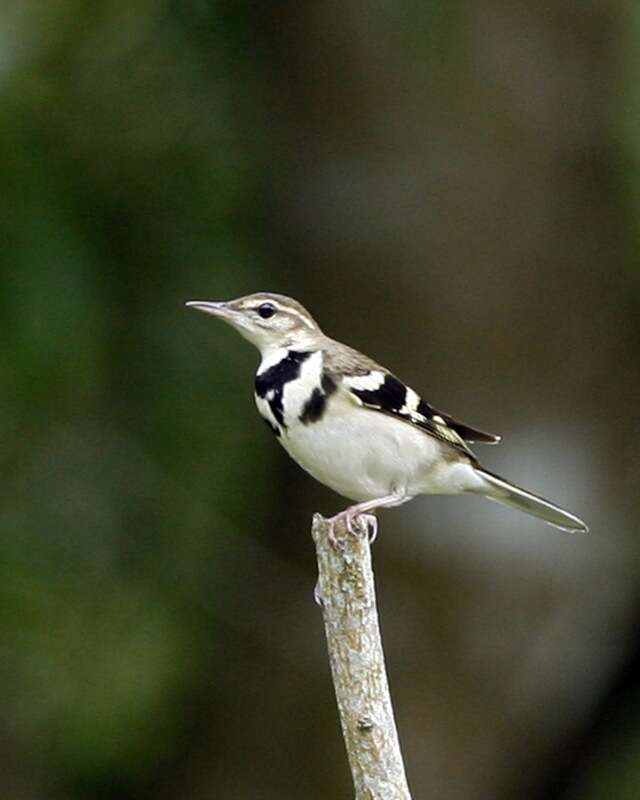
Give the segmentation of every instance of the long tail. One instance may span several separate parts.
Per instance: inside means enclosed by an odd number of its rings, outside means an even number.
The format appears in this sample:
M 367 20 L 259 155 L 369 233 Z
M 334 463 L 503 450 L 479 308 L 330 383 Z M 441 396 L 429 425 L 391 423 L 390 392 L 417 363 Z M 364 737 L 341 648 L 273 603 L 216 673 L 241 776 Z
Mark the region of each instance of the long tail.
M 557 528 L 571 532 L 588 532 L 588 526 L 579 518 L 547 500 L 523 489 L 500 477 L 480 468 L 476 468 L 474 473 L 486 483 L 487 489 L 481 493 L 486 497 L 499 503 L 519 510 L 541 519 L 548 524 Z

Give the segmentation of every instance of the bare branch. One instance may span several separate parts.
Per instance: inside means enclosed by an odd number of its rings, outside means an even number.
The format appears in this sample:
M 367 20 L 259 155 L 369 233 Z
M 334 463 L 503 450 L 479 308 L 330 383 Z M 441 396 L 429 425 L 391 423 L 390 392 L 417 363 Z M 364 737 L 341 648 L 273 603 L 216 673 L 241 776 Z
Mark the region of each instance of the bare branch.
M 317 593 L 322 605 L 332 675 L 344 738 L 354 783 L 356 800 L 411 800 L 398 739 L 389 690 L 379 628 L 369 540 L 365 522 L 356 521 L 358 535 L 349 534 L 342 524 L 333 526 L 317 513 L 313 520 L 312 533 L 316 547 L 319 572 Z

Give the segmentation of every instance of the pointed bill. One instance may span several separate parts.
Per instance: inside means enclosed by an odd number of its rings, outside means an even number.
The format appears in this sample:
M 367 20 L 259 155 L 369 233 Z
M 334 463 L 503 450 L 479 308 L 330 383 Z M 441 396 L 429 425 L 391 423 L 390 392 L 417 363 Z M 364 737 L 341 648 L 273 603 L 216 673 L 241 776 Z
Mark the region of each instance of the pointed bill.
M 186 306 L 209 314 L 220 316 L 224 314 L 226 304 L 223 302 L 218 302 L 199 300 L 193 300 L 185 303 Z

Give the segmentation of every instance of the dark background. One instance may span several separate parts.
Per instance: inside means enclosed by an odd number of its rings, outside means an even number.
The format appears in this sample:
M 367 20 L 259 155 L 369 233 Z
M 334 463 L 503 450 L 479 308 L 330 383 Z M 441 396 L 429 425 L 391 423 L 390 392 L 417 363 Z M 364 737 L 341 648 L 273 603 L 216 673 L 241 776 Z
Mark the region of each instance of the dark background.
M 408 775 L 416 798 L 626 800 L 640 797 L 640 574 L 639 549 L 640 254 L 640 15 L 637 3 L 498 0 L 246 4 L 208 0 L 5 0 L 0 11 L 0 221 L 2 264 L 0 378 L 1 489 L 0 618 L 0 795 L 11 800 L 348 798 L 352 792 L 328 670 L 320 613 L 311 600 L 316 567 L 309 529 L 312 511 L 336 512 L 345 504 L 286 459 L 253 409 L 252 382 L 257 355 L 229 328 L 183 309 L 188 298 L 226 299 L 261 289 L 290 293 L 309 307 L 326 331 L 381 360 L 443 410 L 504 436 L 502 446 L 480 452 L 486 466 L 566 506 L 590 522 L 589 536 L 568 536 L 509 510 L 473 498 L 424 498 L 384 516 L 374 552 L 385 647 Z

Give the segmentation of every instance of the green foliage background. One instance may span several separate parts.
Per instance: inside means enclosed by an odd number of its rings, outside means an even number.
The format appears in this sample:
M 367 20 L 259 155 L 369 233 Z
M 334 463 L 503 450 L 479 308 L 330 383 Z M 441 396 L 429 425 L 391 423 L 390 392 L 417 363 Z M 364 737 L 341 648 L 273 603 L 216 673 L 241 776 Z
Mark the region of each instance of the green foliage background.
M 638 252 L 640 165 L 637 64 L 640 16 L 634 5 L 558 3 L 534 9 L 518 3 L 280 4 L 273 6 L 205 0 L 7 1 L 0 12 L 0 234 L 3 245 L 0 308 L 1 551 L 0 572 L 3 798 L 263 798 L 348 796 L 350 790 L 323 648 L 320 620 L 311 602 L 314 566 L 308 526 L 310 510 L 341 503 L 289 466 L 251 407 L 252 352 L 229 332 L 184 310 L 185 299 L 226 298 L 265 288 L 297 295 L 331 331 L 385 360 L 434 402 L 512 436 L 510 467 L 589 518 L 596 542 L 578 544 L 519 520 L 449 500 L 385 518 L 377 552 L 387 644 L 412 783 L 419 797 L 637 797 L 638 704 L 634 660 L 637 547 Z M 629 698 L 621 742 L 599 720 L 627 663 L 620 697 Z M 562 617 L 568 627 L 539 663 L 529 635 L 544 637 Z M 522 653 L 543 690 L 525 695 Z M 544 676 L 557 659 L 567 665 L 562 684 Z M 561 721 L 553 717 L 557 698 L 573 698 Z

